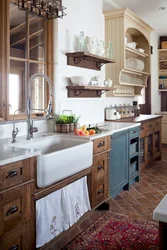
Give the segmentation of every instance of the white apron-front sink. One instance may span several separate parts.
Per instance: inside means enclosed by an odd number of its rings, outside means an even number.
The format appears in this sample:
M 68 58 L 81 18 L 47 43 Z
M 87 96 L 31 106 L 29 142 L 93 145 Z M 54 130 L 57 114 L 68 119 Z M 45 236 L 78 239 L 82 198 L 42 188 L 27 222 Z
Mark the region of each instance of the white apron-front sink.
M 39 150 L 41 154 L 37 158 L 37 183 L 38 187 L 42 188 L 50 185 L 70 176 L 87 168 L 91 167 L 92 163 L 93 153 L 93 145 L 92 141 L 86 140 L 82 138 L 71 138 L 63 136 L 58 136 L 57 135 L 43 139 L 34 140 L 25 143 L 15 144 L 14 147 L 25 148 Z

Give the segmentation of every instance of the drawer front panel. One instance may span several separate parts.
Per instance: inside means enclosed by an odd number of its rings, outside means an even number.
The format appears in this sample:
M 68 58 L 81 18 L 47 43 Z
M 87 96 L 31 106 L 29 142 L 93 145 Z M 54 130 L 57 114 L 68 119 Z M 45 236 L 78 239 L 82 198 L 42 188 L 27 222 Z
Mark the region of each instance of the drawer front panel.
M 30 194 L 31 187 L 30 185 L 26 185 L 24 186 L 8 192 L 3 193 L 5 194 L 0 195 L 0 222 L 1 220 L 0 235 L 1 235 L 11 230 L 26 221 L 30 219 L 31 213 L 31 204 L 30 206 L 31 198 L 31 192 Z
M 98 139 L 97 139 L 93 141 L 93 153 L 94 155 L 104 151 L 107 150 L 109 145 L 108 144 L 108 139 L 107 137 L 103 137 Z
M 154 126 L 157 128 L 161 128 L 161 119 L 158 119 L 154 121 Z
M 104 201 L 108 196 L 108 187 L 107 176 L 103 177 L 105 178 L 100 179 L 97 183 L 95 195 L 96 199 L 96 205 L 97 205 Z
M 94 157 L 93 160 L 93 173 L 94 179 L 98 180 L 99 179 L 105 176 L 106 175 L 107 175 L 108 159 L 108 153 L 103 153 L 99 155 Z
M 140 127 L 140 138 L 141 138 L 145 137 L 146 133 L 146 128 L 144 124 L 143 123 Z
M 150 121 L 152 122 L 148 122 L 145 124 L 146 132 L 149 131 L 153 130 L 154 128 L 154 121 Z
M 27 250 L 34 249 L 34 245 L 33 240 L 32 231 L 30 227 L 30 223 L 29 222 L 21 226 L 20 226 L 14 230 L 6 234 L 1 237 L 0 238 L 0 249 L 7 250 Z
M 130 138 L 134 138 L 139 135 L 140 131 L 140 127 L 136 127 L 132 129 L 131 128 L 129 132 L 130 134 Z
M 29 159 L 27 159 L 23 161 L 20 161 L 2 166 L 0 168 L 0 191 L 4 190 L 11 187 L 26 181 L 30 179 L 30 168 Z

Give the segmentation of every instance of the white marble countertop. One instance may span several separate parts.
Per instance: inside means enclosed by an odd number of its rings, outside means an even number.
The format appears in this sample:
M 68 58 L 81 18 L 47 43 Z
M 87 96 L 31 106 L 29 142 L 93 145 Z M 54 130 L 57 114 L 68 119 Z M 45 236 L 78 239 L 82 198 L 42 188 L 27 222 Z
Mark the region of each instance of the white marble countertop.
M 11 143 L 11 137 L 10 139 L 6 139 L 0 140 L 0 166 L 14 162 L 28 158 L 36 156 L 41 154 L 40 150 L 34 149 L 17 148 L 16 143 L 14 144 Z M 97 124 L 99 125 L 97 126 L 104 126 L 103 129 L 104 129 L 101 133 L 91 136 L 85 136 L 81 137 L 87 140 L 92 140 L 106 136 L 114 134 L 114 133 L 129 129 L 140 126 L 140 123 L 136 123 L 110 122 L 102 122 Z M 77 136 L 72 133 L 65 134 L 51 133 L 40 133 L 34 137 L 34 140 L 44 139 L 44 137 L 59 135 L 64 136 L 69 138 L 70 137 L 77 138 Z M 18 137 L 17 139 L 18 143 L 23 142 L 27 142 L 27 144 L 30 142 L 25 139 L 25 137 Z

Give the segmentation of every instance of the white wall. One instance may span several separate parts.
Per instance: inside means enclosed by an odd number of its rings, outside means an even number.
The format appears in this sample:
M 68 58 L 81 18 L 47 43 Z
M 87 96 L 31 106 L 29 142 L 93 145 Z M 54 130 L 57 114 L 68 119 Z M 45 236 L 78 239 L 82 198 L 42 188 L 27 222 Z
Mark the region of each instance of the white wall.
M 67 7 L 66 11 L 67 15 L 62 20 L 58 20 L 58 39 L 55 32 L 55 41 L 58 41 L 58 51 L 57 49 L 58 55 L 55 54 L 55 101 L 56 107 L 55 112 L 59 114 L 65 109 L 70 109 L 77 114 L 81 114 L 80 123 L 90 123 L 102 121 L 104 120 L 104 107 L 111 104 L 119 104 L 128 103 L 132 104 L 133 98 L 100 98 L 67 98 L 67 92 L 66 87 L 70 82 L 69 77 L 81 75 L 82 76 L 86 75 L 91 77 L 95 75 L 100 76 L 101 82 L 103 82 L 105 78 L 105 67 L 103 66 L 101 71 L 97 71 L 84 69 L 75 67 L 67 66 L 67 59 L 65 55 L 66 52 L 74 52 L 78 50 L 78 39 L 80 31 L 84 31 L 84 35 L 104 40 L 104 17 L 102 11 L 102 0 L 63 0 L 63 5 Z M 55 30 L 56 28 L 56 20 L 55 22 Z

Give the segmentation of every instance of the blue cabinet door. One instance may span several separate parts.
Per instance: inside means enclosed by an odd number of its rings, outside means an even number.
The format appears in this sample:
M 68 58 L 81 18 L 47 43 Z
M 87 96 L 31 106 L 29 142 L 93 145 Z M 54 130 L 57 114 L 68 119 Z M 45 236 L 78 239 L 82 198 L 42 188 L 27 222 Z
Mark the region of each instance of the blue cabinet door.
M 125 131 L 117 133 L 112 136 L 112 148 L 109 154 L 110 156 L 109 175 L 109 188 L 110 194 L 113 198 L 114 197 L 122 190 L 124 186 L 128 184 L 128 179 L 129 159 L 129 152 L 128 145 L 129 143 L 128 130 L 125 130 Z

